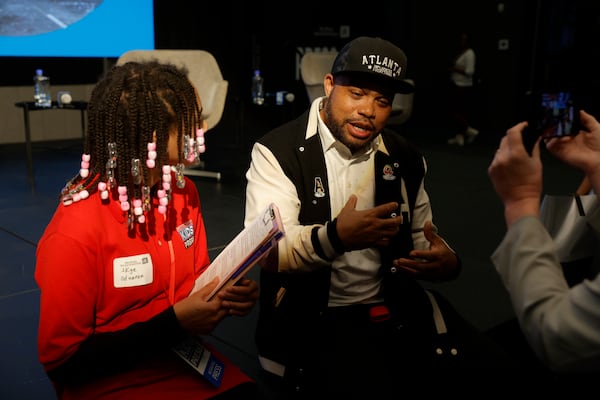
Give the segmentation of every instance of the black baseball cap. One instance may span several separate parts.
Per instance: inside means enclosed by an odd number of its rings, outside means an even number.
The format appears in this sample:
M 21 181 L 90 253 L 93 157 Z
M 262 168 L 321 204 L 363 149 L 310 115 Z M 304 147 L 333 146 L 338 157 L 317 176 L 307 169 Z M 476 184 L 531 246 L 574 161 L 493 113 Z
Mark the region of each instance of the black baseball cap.
M 334 61 L 331 72 L 335 76 L 338 74 L 359 74 L 364 76 L 372 77 L 379 81 L 391 86 L 395 92 L 406 94 L 414 92 L 414 86 L 405 80 L 406 73 L 407 59 L 405 54 L 401 49 L 390 42 L 378 37 L 370 37 L 362 36 L 354 39 L 346 44 L 340 51 Z

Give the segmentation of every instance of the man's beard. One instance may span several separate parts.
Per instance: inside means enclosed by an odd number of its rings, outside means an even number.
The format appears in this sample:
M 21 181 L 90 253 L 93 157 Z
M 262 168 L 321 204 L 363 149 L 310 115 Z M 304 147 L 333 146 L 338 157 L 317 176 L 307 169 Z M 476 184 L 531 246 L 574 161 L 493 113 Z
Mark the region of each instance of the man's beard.
M 330 102 L 326 100 L 324 107 L 324 121 L 334 138 L 346 146 L 351 152 L 353 154 L 361 150 L 364 146 L 358 145 L 360 144 L 353 143 L 346 139 L 343 133 L 343 125 L 337 122 L 333 116 L 331 109 Z

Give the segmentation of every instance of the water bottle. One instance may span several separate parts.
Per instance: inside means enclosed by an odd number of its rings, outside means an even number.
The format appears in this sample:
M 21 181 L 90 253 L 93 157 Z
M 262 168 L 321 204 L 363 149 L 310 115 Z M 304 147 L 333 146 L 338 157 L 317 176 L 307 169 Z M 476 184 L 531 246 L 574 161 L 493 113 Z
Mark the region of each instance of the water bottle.
M 52 103 L 50 89 L 50 81 L 48 77 L 43 75 L 43 69 L 37 69 L 34 78 L 34 99 L 36 107 L 51 107 Z
M 264 104 L 265 97 L 264 92 L 264 80 L 260 73 L 260 70 L 256 69 L 253 76 L 252 81 L 252 99 L 254 104 L 260 105 Z

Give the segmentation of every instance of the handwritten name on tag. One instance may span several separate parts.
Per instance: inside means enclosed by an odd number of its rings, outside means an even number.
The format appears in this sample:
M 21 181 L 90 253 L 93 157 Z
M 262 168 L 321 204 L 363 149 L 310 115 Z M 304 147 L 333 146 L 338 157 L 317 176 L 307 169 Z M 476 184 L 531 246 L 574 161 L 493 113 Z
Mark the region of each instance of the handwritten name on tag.
M 114 287 L 119 288 L 140 286 L 152 283 L 153 279 L 153 266 L 151 256 L 148 254 L 142 254 L 133 256 L 117 258 L 113 260 L 113 281 Z

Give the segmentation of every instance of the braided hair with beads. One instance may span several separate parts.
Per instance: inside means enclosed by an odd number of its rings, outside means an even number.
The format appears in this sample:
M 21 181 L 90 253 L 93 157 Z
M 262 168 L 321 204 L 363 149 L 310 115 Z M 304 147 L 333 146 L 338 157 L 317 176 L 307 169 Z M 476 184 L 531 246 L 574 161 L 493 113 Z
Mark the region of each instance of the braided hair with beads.
M 87 132 L 80 172 L 68 182 L 61 192 L 61 201 L 66 206 L 86 198 L 100 190 L 102 199 L 119 198 L 123 211 L 129 213 L 130 227 L 133 221 L 144 222 L 142 211 L 147 211 L 151 180 L 150 170 L 156 168 L 163 178 L 162 186 L 156 191 L 167 203 L 170 181 L 170 167 L 168 157 L 169 136 L 176 130 L 179 156 L 176 172 L 182 173 L 184 161 L 191 161 L 186 155 L 189 132 L 201 131 L 202 119 L 196 90 L 188 78 L 187 70 L 182 67 L 156 61 L 141 62 L 131 62 L 118 66 L 114 66 L 94 88 L 88 106 L 88 117 Z M 198 146 L 204 148 L 203 137 L 198 133 Z M 146 161 L 151 153 L 151 163 Z

